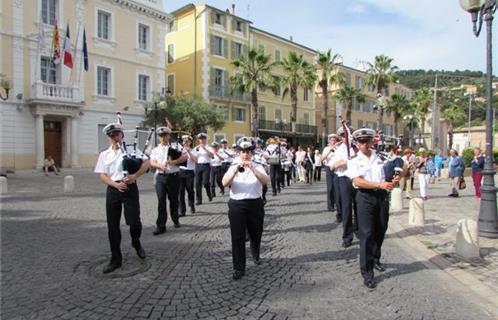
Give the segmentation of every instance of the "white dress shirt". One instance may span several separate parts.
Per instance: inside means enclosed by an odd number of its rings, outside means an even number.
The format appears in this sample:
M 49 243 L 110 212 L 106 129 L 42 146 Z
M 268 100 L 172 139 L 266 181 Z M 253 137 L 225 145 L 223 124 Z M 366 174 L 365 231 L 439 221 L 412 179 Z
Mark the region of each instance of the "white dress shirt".
M 212 151 L 212 150 L 213 149 L 208 146 L 204 146 L 204 148 L 200 146 L 194 148 L 192 152 L 198 159 L 197 163 L 200 164 L 209 164 L 211 163 L 211 159 L 209 151 L 213 152 Z M 207 151 L 205 149 L 209 150 Z
M 234 155 L 229 149 L 225 148 L 221 148 L 218 153 L 222 157 L 224 158 L 223 163 L 233 163 Z
M 322 152 L 322 156 L 328 153 L 327 157 L 323 160 L 324 165 L 329 166 L 334 163 L 332 161 L 332 160 L 334 156 L 335 152 L 334 151 L 330 151 L 330 152 L 328 151 L 334 147 L 332 147 L 328 146 L 324 148 Z
M 376 152 L 372 150 L 370 158 L 369 158 L 360 151 L 357 154 L 357 156 L 348 161 L 348 174 L 351 180 L 357 177 L 361 177 L 366 180 L 370 182 L 385 182 L 385 176 L 383 168 L 385 163 L 378 157 Z M 354 184 L 353 182 L 353 187 L 357 188 Z
M 304 161 L 305 155 L 306 155 L 306 151 L 302 150 L 303 151 L 297 151 L 296 154 L 296 162 L 300 162 Z
M 213 151 L 215 154 L 213 158 L 212 157 L 210 163 L 211 167 L 218 167 L 222 165 L 222 162 L 221 157 L 224 157 L 221 155 L 219 155 L 219 151 L 217 152 Z
M 339 161 L 348 161 L 348 157 L 347 148 L 346 144 L 342 143 L 336 150 L 331 164 L 335 163 Z M 347 176 L 348 176 L 348 167 L 343 167 L 341 168 L 336 168 L 334 172 L 340 177 Z M 354 155 L 354 151 L 351 147 L 350 150 L 350 155 Z
M 230 198 L 236 200 L 253 199 L 257 199 L 262 197 L 262 192 L 263 186 L 252 171 L 246 167 L 244 172 L 237 172 L 232 182 L 230 190 Z M 252 163 L 256 170 L 262 174 L 267 175 L 262 165 Z M 230 167 L 227 174 L 234 174 L 234 171 L 238 171 L 238 166 L 234 166 Z
M 187 162 L 186 166 L 180 166 L 179 168 L 182 170 L 194 170 L 195 168 L 195 163 L 191 156 L 188 152 L 184 151 L 184 153 L 187 157 Z
M 170 145 L 166 145 L 160 144 L 152 150 L 151 156 L 151 160 L 163 165 L 166 163 L 169 157 L 169 151 Z M 177 165 L 170 165 L 169 168 L 164 171 L 164 173 L 169 174 L 172 173 L 179 172 L 179 166 Z M 157 174 L 158 173 L 163 173 L 162 171 L 156 169 Z
M 315 152 L 314 157 L 314 165 L 315 167 L 319 167 L 322 166 L 321 159 L 321 154 Z
M 124 179 L 125 175 L 122 164 L 124 155 L 121 149 L 113 150 L 112 146 L 107 149 L 101 152 L 100 154 L 94 170 L 95 173 L 103 173 L 107 175 L 111 180 L 115 181 L 119 181 Z M 144 158 L 143 154 L 137 149 L 137 157 Z M 127 150 L 129 153 L 134 150 L 132 150 L 132 146 L 127 146 Z

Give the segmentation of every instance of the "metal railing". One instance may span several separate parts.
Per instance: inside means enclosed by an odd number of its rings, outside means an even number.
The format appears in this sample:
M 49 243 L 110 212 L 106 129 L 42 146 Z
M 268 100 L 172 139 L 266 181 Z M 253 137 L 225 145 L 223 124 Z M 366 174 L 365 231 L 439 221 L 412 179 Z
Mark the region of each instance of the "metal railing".
M 58 101 L 73 102 L 78 102 L 78 89 L 76 88 L 55 84 L 51 84 L 42 82 L 38 82 L 34 84 L 34 97 L 32 98 L 39 99 L 45 99 Z
M 238 101 L 249 102 L 251 99 L 250 95 L 246 93 L 241 93 L 236 91 L 232 91 L 229 87 L 213 85 L 209 85 L 209 94 L 211 98 L 215 98 L 225 100 L 234 100 Z
M 258 124 L 260 130 L 267 130 L 279 132 L 292 132 L 291 123 L 287 123 L 271 121 L 267 120 L 259 120 Z M 317 132 L 316 126 L 304 124 L 296 124 L 296 133 L 312 134 L 316 136 L 316 130 Z

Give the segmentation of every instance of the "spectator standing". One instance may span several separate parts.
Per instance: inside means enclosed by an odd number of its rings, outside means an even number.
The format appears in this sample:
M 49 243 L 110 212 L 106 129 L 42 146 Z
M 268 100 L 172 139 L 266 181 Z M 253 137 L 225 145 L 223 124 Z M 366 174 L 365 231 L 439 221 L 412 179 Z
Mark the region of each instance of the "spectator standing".
M 482 173 L 484 166 L 485 158 L 481 151 L 479 147 L 475 147 L 477 148 L 474 148 L 474 158 L 471 163 L 472 173 L 472 177 L 475 190 L 475 196 L 478 198 L 482 197 L 481 196 L 481 186 L 483 174 Z
M 463 160 L 459 157 L 457 152 L 455 149 L 451 149 L 450 152 L 449 165 L 448 163 L 449 171 L 449 176 L 451 180 L 452 184 L 452 192 L 447 196 L 454 197 L 459 197 L 458 191 L 460 178 L 463 177 L 465 166 Z

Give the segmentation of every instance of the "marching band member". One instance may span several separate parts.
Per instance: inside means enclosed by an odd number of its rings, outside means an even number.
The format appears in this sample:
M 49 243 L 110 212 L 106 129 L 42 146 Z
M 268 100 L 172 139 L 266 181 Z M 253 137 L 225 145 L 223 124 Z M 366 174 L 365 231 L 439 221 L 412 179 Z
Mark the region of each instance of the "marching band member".
M 335 146 L 337 142 L 337 135 L 334 133 L 328 135 L 328 145 L 323 149 L 322 153 L 321 160 L 325 167 L 326 176 L 327 192 L 327 205 L 328 211 L 332 211 L 332 212 L 336 210 L 336 204 L 334 190 L 334 174 L 329 168 L 330 162 L 334 154 L 335 150 Z
M 284 162 L 283 160 L 282 164 L 284 175 L 284 183 L 287 182 L 287 186 L 290 186 L 290 182 L 292 177 L 293 163 L 293 161 L 294 155 L 290 148 L 286 153 L 284 157 Z
M 219 153 L 220 148 L 218 142 L 213 142 L 211 145 L 214 155 L 210 163 L 211 168 L 210 171 L 210 179 L 211 195 L 213 198 L 216 197 L 216 184 L 220 189 L 220 194 L 224 196 L 224 188 L 222 184 L 222 163 L 225 159 Z
M 202 204 L 202 188 L 204 185 L 209 201 L 212 201 L 212 198 L 209 180 L 210 176 L 210 164 L 211 160 L 214 156 L 214 154 L 209 146 L 207 146 L 207 133 L 201 133 L 197 134 L 198 144 L 192 153 L 198 158 L 195 169 L 196 192 L 196 205 Z
M 280 161 L 280 148 L 276 139 L 274 138 L 269 138 L 267 141 L 267 146 L 265 152 L 266 157 L 269 165 L 270 165 L 270 176 L 272 191 L 272 196 L 276 196 L 278 190 L 279 194 L 281 190 L 279 180 L 279 176 L 281 164 Z
M 268 177 L 262 165 L 256 163 L 252 160 L 255 147 L 255 142 L 253 138 L 247 137 L 243 137 L 237 142 L 240 153 L 240 161 L 231 166 L 223 178 L 223 185 L 227 187 L 230 186 L 230 199 L 228 203 L 229 210 L 228 215 L 230 224 L 232 247 L 233 269 L 234 267 L 233 279 L 238 280 L 245 274 L 246 258 L 245 246 L 246 232 L 246 228 L 250 236 L 250 244 L 252 257 L 255 264 L 260 264 L 260 247 L 263 228 L 264 216 L 264 206 L 262 198 L 262 191 L 263 185 L 268 183 Z
M 360 267 L 361 273 L 364 279 L 364 285 L 370 288 L 375 288 L 376 284 L 374 280 L 374 268 L 380 271 L 385 271 L 384 267 L 380 262 L 382 244 L 389 217 L 388 210 L 389 210 L 388 191 L 392 190 L 399 177 L 395 177 L 392 182 L 385 182 L 384 164 L 375 151 L 371 149 L 375 132 L 374 130 L 366 128 L 356 130 L 353 134 L 353 138 L 356 140 L 359 151 L 347 164 L 350 177 L 354 186 L 357 190 L 356 199 L 358 210 L 359 235 L 360 243 Z
M 139 193 L 136 181 L 149 167 L 149 160 L 143 160 L 139 169 L 133 174 L 127 174 L 123 170 L 123 153 L 121 149 L 121 145 L 124 136 L 121 124 L 117 123 L 112 123 L 103 128 L 103 133 L 107 135 L 111 144 L 110 148 L 100 153 L 94 172 L 99 174 L 101 181 L 108 185 L 106 195 L 106 215 L 111 253 L 111 259 L 109 264 L 104 268 L 103 273 L 107 273 L 112 272 L 122 266 L 122 254 L 120 248 L 121 237 L 120 224 L 122 207 L 124 207 L 124 214 L 126 223 L 130 228 L 130 234 L 132 241 L 132 246 L 134 247 L 139 258 L 145 259 L 145 252 L 140 242 L 142 227 L 140 215 Z M 136 156 L 142 156 L 140 153 Z
M 179 173 L 179 165 L 187 160 L 187 155 L 178 150 L 173 149 L 170 144 L 171 130 L 169 127 L 159 127 L 156 131 L 160 141 L 159 145 L 152 150 L 151 157 L 151 166 L 156 169 L 156 180 L 155 187 L 158 200 L 158 217 L 156 221 L 156 229 L 153 231 L 153 235 L 158 235 L 166 232 L 167 212 L 167 208 L 166 199 L 169 199 L 170 215 L 176 229 L 180 227 L 178 211 L 179 193 L 179 186 L 180 182 Z M 172 156 L 176 154 L 178 156 Z
M 313 183 L 313 162 L 314 154 L 310 146 L 308 146 L 306 152 L 305 158 L 304 159 L 303 166 L 305 171 L 306 183 L 311 184 Z
M 267 163 L 267 159 L 265 153 L 263 149 L 263 142 L 260 138 L 256 138 L 256 148 L 254 154 L 254 160 L 262 164 L 264 168 L 267 175 L 269 171 L 269 167 Z M 267 201 L 266 199 L 266 195 L 268 190 L 268 186 L 269 185 L 265 184 L 263 185 L 263 189 L 262 198 L 265 205 Z
M 228 145 L 228 141 L 225 139 L 223 139 L 219 142 L 221 143 L 221 147 L 218 153 L 224 158 L 222 162 L 222 177 L 227 172 L 228 168 L 232 165 L 234 157 L 234 156 L 233 152 L 229 150 Z
M 287 145 L 288 147 L 287 142 L 284 141 L 280 143 L 280 168 L 278 172 L 278 182 L 280 186 L 281 190 L 285 188 L 284 174 L 284 169 L 283 162 L 285 161 L 287 152 L 288 152 Z
M 192 146 L 193 140 L 190 135 L 183 135 L 182 138 L 184 151 L 186 152 L 187 156 L 187 163 L 180 166 L 180 170 L 179 203 L 180 216 L 185 216 L 186 212 L 185 195 L 185 189 L 188 195 L 188 200 L 191 213 L 195 213 L 195 207 L 194 200 L 195 202 L 194 181 L 195 175 L 194 171 L 197 158 L 192 152 Z

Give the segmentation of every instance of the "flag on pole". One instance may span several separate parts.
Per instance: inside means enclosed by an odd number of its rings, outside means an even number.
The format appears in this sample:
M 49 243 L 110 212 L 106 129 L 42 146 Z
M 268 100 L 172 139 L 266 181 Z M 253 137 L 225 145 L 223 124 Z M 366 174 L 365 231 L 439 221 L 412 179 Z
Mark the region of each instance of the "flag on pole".
M 65 40 L 64 41 L 64 46 L 63 51 L 64 49 L 63 61 L 64 65 L 72 69 L 73 67 L 73 59 L 71 51 L 71 46 L 70 37 L 69 24 L 67 24 Z
M 59 39 L 59 34 L 57 20 L 55 17 L 54 23 L 54 27 L 53 46 L 52 44 L 53 50 L 52 59 L 54 64 L 59 64 L 60 62 L 61 57 Z
M 84 70 L 87 71 L 88 71 L 89 66 L 88 63 L 88 52 L 86 38 L 86 32 L 84 27 L 83 36 L 83 54 Z

